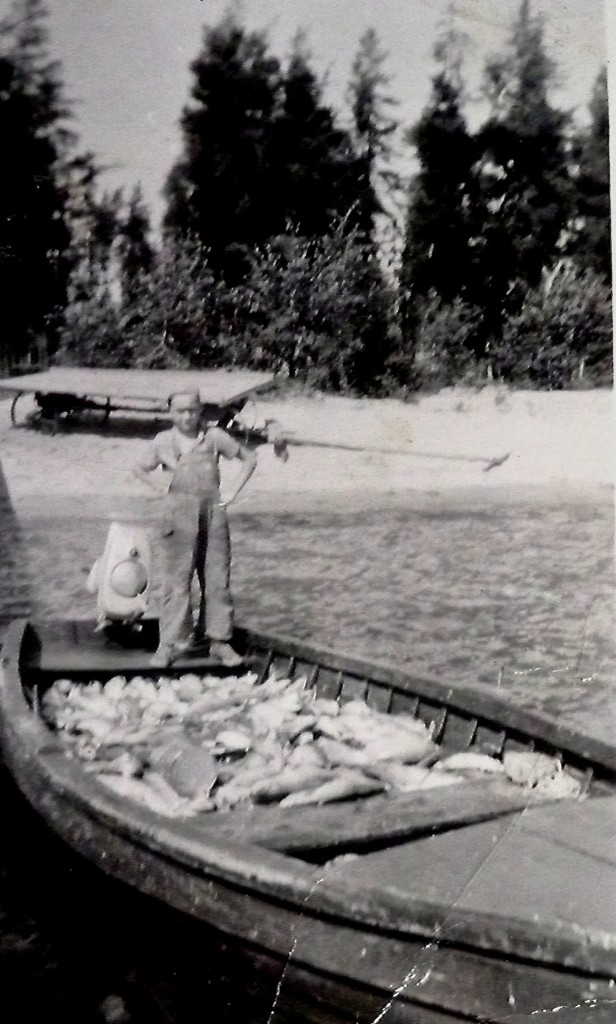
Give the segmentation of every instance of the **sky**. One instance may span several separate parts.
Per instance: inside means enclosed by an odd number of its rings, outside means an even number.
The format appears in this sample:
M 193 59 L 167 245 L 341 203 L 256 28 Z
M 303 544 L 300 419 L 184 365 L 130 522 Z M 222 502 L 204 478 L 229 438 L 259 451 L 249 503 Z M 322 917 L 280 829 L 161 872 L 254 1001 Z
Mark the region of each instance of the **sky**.
M 53 53 L 62 62 L 66 96 L 72 101 L 76 127 L 84 148 L 91 149 L 108 169 L 103 179 L 106 187 L 141 185 L 155 222 L 162 211 L 161 191 L 167 174 L 180 151 L 181 139 L 178 120 L 189 95 L 191 80 L 189 65 L 200 50 L 203 24 L 215 24 L 229 6 L 228 0 L 47 0 Z M 337 105 L 342 104 L 358 39 L 367 28 L 374 27 L 388 56 L 385 67 L 391 78 L 390 92 L 399 100 L 397 115 L 406 127 L 416 121 L 429 96 L 433 63 L 431 53 L 436 33 L 451 0 L 246 0 L 239 6 L 246 26 L 267 30 L 273 54 L 284 59 L 297 28 L 305 29 L 316 72 L 326 78 L 326 97 Z M 545 16 L 547 49 L 558 68 L 557 102 L 583 120 L 594 80 L 605 57 L 604 0 L 534 0 L 534 9 Z M 472 92 L 477 88 L 484 59 L 502 47 L 520 0 L 456 0 L 462 27 L 472 40 L 466 71 Z M 401 169 L 406 173 L 410 167 L 410 154 Z M 0 0 L 0 12 L 7 8 L 9 0 Z

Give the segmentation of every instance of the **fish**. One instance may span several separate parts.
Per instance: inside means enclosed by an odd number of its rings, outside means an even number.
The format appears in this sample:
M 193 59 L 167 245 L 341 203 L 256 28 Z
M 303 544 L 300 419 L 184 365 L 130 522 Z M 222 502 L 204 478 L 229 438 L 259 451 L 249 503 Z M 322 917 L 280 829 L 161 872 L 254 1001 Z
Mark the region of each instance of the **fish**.
M 176 695 L 181 701 L 191 702 L 203 695 L 204 689 L 204 685 L 202 679 L 194 673 L 188 673 L 175 680 L 171 684 Z
M 503 764 L 505 773 L 510 780 L 518 784 L 530 787 L 535 786 L 540 780 L 552 778 L 561 770 L 561 763 L 559 759 L 546 754 L 529 751 L 506 751 L 503 756 Z
M 107 718 L 96 717 L 92 715 L 87 717 L 81 717 L 75 720 L 72 725 L 73 731 L 77 731 L 91 736 L 100 741 L 104 739 L 108 742 L 113 742 L 113 722 Z
M 319 716 L 325 716 L 336 717 L 340 714 L 341 708 L 337 701 L 333 699 L 313 697 L 310 693 L 307 696 L 311 712 Z
M 431 770 L 428 776 L 422 784 L 421 788 L 422 790 L 462 783 L 467 780 L 462 776 L 454 774 L 453 772 L 439 773 Z
M 309 767 L 320 768 L 325 766 L 326 762 L 320 751 L 315 743 L 294 746 L 288 756 L 286 762 L 288 767 Z
M 121 797 L 130 799 L 152 811 L 167 817 L 180 817 L 185 809 L 185 803 L 171 790 L 172 796 L 161 793 L 159 789 L 144 780 L 124 776 L 101 773 L 97 777 L 98 781 Z
M 241 761 L 224 764 L 218 764 L 218 780 L 222 785 L 232 781 L 241 781 L 245 779 L 252 781 L 256 780 L 266 772 L 274 774 L 279 768 L 260 752 L 250 751 Z
M 341 766 L 352 767 L 359 767 L 371 764 L 363 751 L 354 749 L 339 741 L 325 736 L 323 736 L 316 740 L 315 744 L 317 748 L 322 754 L 327 763 L 335 767 Z
M 252 693 L 253 687 L 244 685 L 242 687 L 238 686 L 225 691 L 207 693 L 192 703 L 186 717 L 196 721 L 212 712 L 236 705 L 240 705 L 246 702 Z
M 257 704 L 250 709 L 249 716 L 252 728 L 258 732 L 265 732 L 276 731 L 282 727 L 288 717 L 288 713 L 284 707 L 280 707 L 276 701 L 266 701 L 261 704 Z
M 268 699 L 272 697 L 280 696 L 286 690 L 290 687 L 291 683 L 290 679 L 278 679 L 270 677 L 263 682 L 260 686 L 256 688 L 258 692 L 254 695 L 260 700 Z
M 128 690 L 130 695 L 135 698 L 141 703 L 148 703 L 155 699 L 158 692 L 158 688 L 154 682 L 144 677 L 133 677 L 129 682 Z
M 345 717 L 355 715 L 362 717 L 370 717 L 372 720 L 379 713 L 369 708 L 365 701 L 355 698 L 341 704 L 339 708 L 340 715 Z
M 117 708 L 113 701 L 109 700 L 106 696 L 96 694 L 88 695 L 82 695 L 78 693 L 70 694 L 70 704 L 71 710 L 75 710 L 82 711 L 100 718 L 105 718 L 109 720 L 114 720 L 119 717 Z
M 115 700 L 123 695 L 127 685 L 127 680 L 125 676 L 114 676 L 105 683 L 104 690 L 105 696 L 110 699 Z
M 186 816 L 248 804 L 279 803 L 286 807 L 317 804 L 386 790 L 401 793 L 460 783 L 469 774 L 505 774 L 518 784 L 533 787 L 539 800 L 581 796 L 583 786 L 576 778 L 564 771 L 558 759 L 533 752 L 508 752 L 500 759 L 471 750 L 445 756 L 432 737 L 432 727 L 409 715 L 389 715 L 371 708 L 363 700 L 353 699 L 340 704 L 304 688 L 306 680 L 271 677 L 259 686 L 255 672 L 225 679 L 188 673 L 178 678 L 113 677 L 107 682 L 78 683 L 65 679 L 56 680 L 42 698 L 44 718 L 56 729 L 68 756 L 77 759 L 89 773 L 118 781 L 116 788 L 125 784 L 126 795 L 167 816 Z
M 75 688 L 75 684 L 74 680 L 63 678 L 55 680 L 48 692 L 54 691 L 59 694 L 63 695 L 67 695 Z M 87 685 L 94 685 L 92 683 Z
M 316 805 L 345 799 L 356 796 L 365 796 L 382 791 L 384 787 L 381 781 L 373 778 L 369 778 L 359 770 L 348 770 L 314 788 L 300 790 L 299 792 L 292 792 L 281 800 L 280 807 L 287 807 Z
M 348 733 L 344 725 L 337 718 L 333 718 L 326 715 L 322 715 L 316 720 L 315 727 L 316 732 L 327 738 L 338 741 L 342 741 L 347 737 Z
M 328 781 L 333 777 L 333 773 L 325 768 L 301 767 L 287 768 L 277 773 L 274 777 L 265 779 L 251 788 L 250 796 L 260 803 L 277 801 L 289 794 L 300 790 L 315 787 L 323 782 Z
M 96 760 L 88 761 L 84 766 L 84 770 L 91 773 L 104 771 L 104 773 L 117 774 L 126 777 L 135 777 L 141 773 L 143 769 L 144 763 L 142 759 L 135 756 L 127 751 L 123 751 L 122 753 L 111 759 L 105 759 L 103 764 L 97 756 Z
M 579 798 L 583 793 L 583 781 L 575 777 L 566 770 L 562 770 L 549 777 L 540 779 L 536 784 L 534 788 L 534 792 L 550 798 L 559 799 L 567 798 L 574 799 Z
M 189 806 L 190 802 L 183 797 L 169 781 L 164 773 L 150 769 L 143 775 L 143 782 L 152 790 L 161 797 L 167 805 L 170 813 L 174 816 L 185 816 L 189 811 Z
M 341 716 L 346 719 L 361 720 L 355 729 L 366 727 L 389 730 L 393 727 L 416 733 L 422 736 L 432 736 L 433 726 L 429 726 L 420 719 L 408 714 L 401 713 L 393 715 L 371 708 L 363 701 L 359 699 L 353 699 L 343 704 L 340 709 Z
M 142 710 L 138 702 L 129 697 L 123 696 L 117 700 L 116 708 L 121 721 L 124 723 L 137 725 L 141 722 L 142 714 Z
M 363 752 L 369 762 L 381 760 L 386 761 L 394 761 L 398 760 L 406 764 L 415 764 L 430 756 L 437 748 L 433 741 L 427 736 L 396 734 L 392 732 L 390 737 L 377 739 L 363 747 Z
M 450 755 L 437 762 L 435 768 L 440 771 L 459 771 L 470 770 L 488 773 L 501 774 L 505 772 L 504 765 L 500 761 L 495 758 L 488 755 L 470 751 L 465 751 Z
M 300 735 L 308 730 L 312 730 L 316 724 L 316 720 L 312 715 L 304 714 L 298 714 L 283 721 L 277 732 L 282 741 L 294 742 Z
M 213 798 L 218 809 L 228 809 L 240 803 L 247 802 L 251 799 L 255 787 L 262 784 L 268 780 L 274 780 L 279 774 L 278 769 L 269 767 L 239 772 L 215 791 Z
M 402 765 L 385 762 L 371 765 L 365 769 L 370 775 L 379 779 L 390 789 L 400 792 L 409 792 L 422 787 L 430 774 L 429 769 L 414 765 Z
M 223 730 L 216 735 L 215 744 L 216 750 L 225 753 L 233 753 L 246 752 L 250 750 L 252 746 L 251 738 L 245 733 L 239 730 Z

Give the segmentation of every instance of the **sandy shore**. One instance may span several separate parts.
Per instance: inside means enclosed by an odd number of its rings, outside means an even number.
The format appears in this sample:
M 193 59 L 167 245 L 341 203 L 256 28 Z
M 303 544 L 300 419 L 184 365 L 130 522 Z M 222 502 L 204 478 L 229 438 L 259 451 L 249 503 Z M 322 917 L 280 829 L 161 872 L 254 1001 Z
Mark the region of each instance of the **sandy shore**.
M 248 423 L 274 418 L 285 433 L 300 439 L 357 447 L 361 450 L 290 446 L 288 462 L 276 458 L 270 446 L 260 448 L 258 470 L 237 505 L 237 511 L 288 510 L 309 506 L 343 510 L 405 500 L 415 506 L 445 500 L 490 502 L 495 499 L 553 501 L 595 497 L 609 501 L 615 466 L 613 396 L 610 390 L 566 393 L 511 392 L 495 387 L 476 392 L 452 389 L 405 404 L 392 400 L 364 400 L 322 396 L 258 401 L 243 413 Z M 16 511 L 29 516 L 89 512 L 97 503 L 105 511 L 156 517 L 157 507 L 129 470 L 154 425 L 152 419 L 122 420 L 117 413 L 106 430 L 91 423 L 51 435 L 10 425 L 8 400 L 0 402 L 0 433 L 3 466 Z M 503 463 L 488 470 L 490 462 L 508 456 Z

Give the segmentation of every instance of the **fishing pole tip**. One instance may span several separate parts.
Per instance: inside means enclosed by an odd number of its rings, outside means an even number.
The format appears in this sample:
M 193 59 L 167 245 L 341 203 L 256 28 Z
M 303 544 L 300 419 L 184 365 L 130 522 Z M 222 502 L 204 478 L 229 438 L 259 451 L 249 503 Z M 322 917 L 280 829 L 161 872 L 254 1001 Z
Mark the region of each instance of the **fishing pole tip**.
M 497 457 L 489 461 L 487 465 L 483 467 L 483 471 L 486 472 L 494 468 L 496 468 L 502 465 L 507 461 L 511 454 L 511 451 L 501 456 Z

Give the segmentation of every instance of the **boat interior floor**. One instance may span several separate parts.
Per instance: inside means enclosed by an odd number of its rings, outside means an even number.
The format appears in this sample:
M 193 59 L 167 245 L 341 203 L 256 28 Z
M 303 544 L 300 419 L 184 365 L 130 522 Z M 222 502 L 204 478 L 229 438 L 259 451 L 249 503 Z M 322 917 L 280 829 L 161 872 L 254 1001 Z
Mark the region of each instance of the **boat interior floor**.
M 563 922 L 613 935 L 616 916 L 616 797 L 598 797 L 579 802 L 561 802 L 527 809 L 499 818 L 398 845 L 390 849 L 332 863 L 331 870 L 342 874 L 347 881 L 383 886 L 395 890 L 399 896 L 412 896 L 479 913 L 504 915 L 510 918 Z

